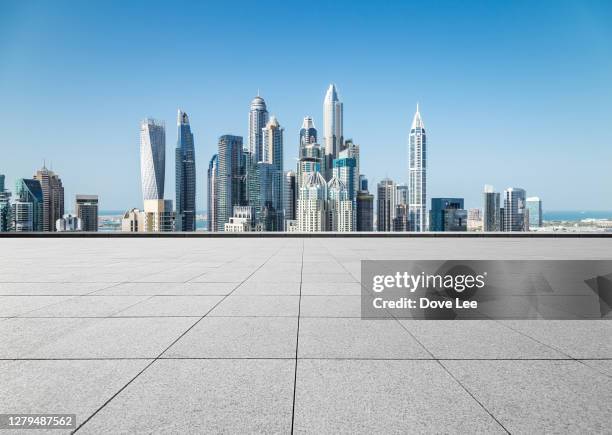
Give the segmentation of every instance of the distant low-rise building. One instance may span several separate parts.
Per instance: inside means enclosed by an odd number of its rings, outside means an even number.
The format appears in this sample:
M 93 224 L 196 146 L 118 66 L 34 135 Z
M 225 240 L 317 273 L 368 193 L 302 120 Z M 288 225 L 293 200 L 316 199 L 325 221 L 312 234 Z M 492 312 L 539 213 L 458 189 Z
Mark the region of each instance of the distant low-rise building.
M 142 212 L 137 208 L 133 208 L 125 212 L 122 219 L 121 226 L 121 232 L 139 232 L 141 226 L 140 221 L 140 217 Z
M 483 225 L 482 210 L 478 208 L 469 208 L 467 216 L 467 231 L 475 232 L 479 232 L 483 230 Z
M 66 214 L 61 218 L 56 220 L 55 226 L 55 230 L 59 232 L 68 232 L 81 231 L 83 230 L 82 221 L 79 217 L 70 214 Z

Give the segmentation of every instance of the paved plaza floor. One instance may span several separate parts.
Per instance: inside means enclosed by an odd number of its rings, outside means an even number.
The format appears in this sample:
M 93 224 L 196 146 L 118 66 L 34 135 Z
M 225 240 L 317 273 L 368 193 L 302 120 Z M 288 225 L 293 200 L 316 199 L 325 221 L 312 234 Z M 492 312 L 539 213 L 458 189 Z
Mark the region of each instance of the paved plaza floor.
M 252 238 L 90 239 L 86 238 L 0 239 L 0 413 L 76 413 L 78 433 L 365 433 L 405 433 L 428 432 L 463 433 L 610 433 L 612 429 L 612 321 L 364 320 L 360 318 L 360 259 L 612 259 L 612 239 L 474 238 Z

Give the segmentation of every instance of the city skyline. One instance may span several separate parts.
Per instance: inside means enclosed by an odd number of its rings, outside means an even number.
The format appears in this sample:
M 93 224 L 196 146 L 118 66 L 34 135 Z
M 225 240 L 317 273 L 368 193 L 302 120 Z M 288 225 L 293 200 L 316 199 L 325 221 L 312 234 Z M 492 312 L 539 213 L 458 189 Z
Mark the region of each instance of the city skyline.
M 117 13 L 114 5 L 95 10 L 83 5 L 74 6 L 37 4 L 0 6 L 1 55 L 0 86 L 4 104 L 0 105 L 2 166 L 10 189 L 19 177 L 28 176 L 46 158 L 49 167 L 62 175 L 68 199 L 81 192 L 98 193 L 102 210 L 123 210 L 140 205 L 140 182 L 131 172 L 140 158 L 135 142 L 134 121 L 151 115 L 171 126 L 178 107 L 189 113 L 196 149 L 197 211 L 206 209 L 206 168 L 222 134 L 249 137 L 246 114 L 257 89 L 285 129 L 284 168 L 292 168 L 297 154 L 299 129 L 305 116 L 311 116 L 319 131 L 319 142 L 323 145 L 324 124 L 321 101 L 330 82 L 337 85 L 344 108 L 343 135 L 361 145 L 361 172 L 367 175 L 372 187 L 387 176 L 397 183 L 407 183 L 407 144 L 411 120 L 417 100 L 426 118 L 430 141 L 427 197 L 464 196 L 467 208 L 480 206 L 482 185 L 489 182 L 501 189 L 517 185 L 544 198 L 547 210 L 576 209 L 609 210 L 612 187 L 606 163 L 612 160 L 612 131 L 606 128 L 612 96 L 607 80 L 612 71 L 609 22 L 612 8 L 602 3 L 543 2 L 531 7 L 526 15 L 520 5 L 479 7 L 475 5 L 424 7 L 419 11 L 425 26 L 410 28 L 411 5 L 312 5 L 322 10 L 307 36 L 287 30 L 288 23 L 281 20 L 277 31 L 287 35 L 280 41 L 271 29 L 263 29 L 262 38 L 273 41 L 283 56 L 269 58 L 245 43 L 252 28 L 247 19 L 255 19 L 262 13 L 246 3 L 235 15 L 236 29 L 220 38 L 219 24 L 229 13 L 214 6 L 195 6 L 189 15 L 161 7 L 150 18 L 165 31 L 154 32 L 133 19 L 141 8 L 130 4 L 124 7 L 113 38 L 101 29 Z M 175 167 L 172 129 L 167 129 L 166 196 L 175 189 L 171 168 Z M 146 74 L 142 74 L 141 40 L 145 39 L 160 49 Z M 423 55 L 417 69 L 405 48 L 415 41 Z M 215 71 L 210 66 L 231 60 L 250 67 Z M 291 61 L 304 58 L 299 46 L 309 47 L 308 64 L 297 72 Z M 328 24 L 336 18 L 352 24 L 350 33 Z M 276 4 L 279 15 L 294 18 L 291 6 Z M 505 33 L 498 30 L 509 17 L 514 26 Z M 581 135 L 570 134 L 566 126 L 580 124 Z M 95 156 L 96 165 L 82 164 Z M 343 65 L 330 71 L 329 64 Z M 567 173 L 578 174 L 577 182 Z

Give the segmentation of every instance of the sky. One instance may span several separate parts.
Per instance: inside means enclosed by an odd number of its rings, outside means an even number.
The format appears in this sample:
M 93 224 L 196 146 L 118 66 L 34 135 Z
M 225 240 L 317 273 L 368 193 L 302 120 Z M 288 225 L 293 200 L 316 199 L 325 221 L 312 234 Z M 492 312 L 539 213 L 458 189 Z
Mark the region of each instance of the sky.
M 344 105 L 344 135 L 361 146 L 361 170 L 369 179 L 371 192 L 383 177 L 407 182 L 408 133 L 418 101 L 428 136 L 428 197 L 465 197 L 467 207 L 481 207 L 483 184 L 493 184 L 498 192 L 510 186 L 526 188 L 528 196 L 542 197 L 544 210 L 612 210 L 612 1 L 523 1 L 501 2 L 321 1 L 211 2 L 40 1 L 14 2 L 0 0 L 0 173 L 5 173 L 10 190 L 18 177 L 28 178 L 45 162 L 63 178 L 68 212 L 77 193 L 99 194 L 101 210 L 121 210 L 142 206 L 139 159 L 139 120 L 149 116 L 167 122 L 166 199 L 174 199 L 174 149 L 176 142 L 176 112 L 179 107 L 189 114 L 196 147 L 198 210 L 206 208 L 206 170 L 221 134 L 247 135 L 249 102 L 259 92 L 284 128 L 285 169 L 295 169 L 300 124 L 306 114 L 313 117 L 322 141 L 323 98 L 328 85 L 335 82 Z

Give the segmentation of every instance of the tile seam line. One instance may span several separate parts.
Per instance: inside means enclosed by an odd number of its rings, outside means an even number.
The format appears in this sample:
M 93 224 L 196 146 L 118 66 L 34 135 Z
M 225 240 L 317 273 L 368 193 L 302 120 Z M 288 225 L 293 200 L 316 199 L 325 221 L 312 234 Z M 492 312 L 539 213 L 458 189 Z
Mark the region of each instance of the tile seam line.
M 304 259 L 305 244 L 305 240 L 302 240 L 302 253 L 301 257 L 300 280 L 299 292 L 298 307 L 297 327 L 296 336 L 296 345 L 295 358 L 294 377 L 293 394 L 292 405 L 291 428 L 291 434 L 293 435 L 294 431 L 295 417 L 296 391 L 297 385 L 297 376 L 299 349 L 300 316 L 301 312 L 302 285 L 303 281 Z
M 73 434 L 77 432 L 112 401 L 142 374 L 158 360 L 162 357 L 164 353 L 168 350 L 191 330 L 213 310 L 235 291 L 268 262 L 272 258 L 280 251 L 280 248 L 272 254 L 248 276 L 241 282 L 229 293 L 218 301 L 210 310 L 196 321 L 173 341 L 156 357 L 151 361 L 141 370 L 107 400 L 71 432 Z

